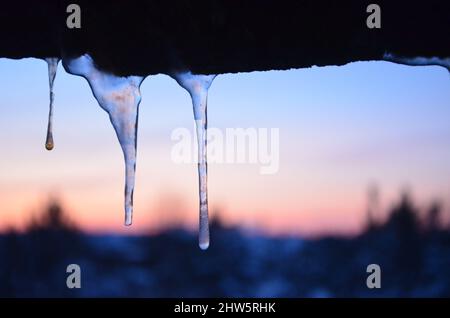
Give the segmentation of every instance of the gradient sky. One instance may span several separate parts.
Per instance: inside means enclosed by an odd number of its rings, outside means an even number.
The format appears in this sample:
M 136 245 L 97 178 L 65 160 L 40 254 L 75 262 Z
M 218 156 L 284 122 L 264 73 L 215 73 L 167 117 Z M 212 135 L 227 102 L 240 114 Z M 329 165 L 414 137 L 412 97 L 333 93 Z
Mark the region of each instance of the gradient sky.
M 442 199 L 448 211 L 450 199 L 450 75 L 445 69 L 437 67 L 410 67 L 384 62 L 365 62 L 336 67 L 220 75 L 211 86 L 208 104 L 209 127 L 280 128 L 280 171 L 273 175 L 260 175 L 258 164 L 209 164 L 209 198 L 211 214 L 219 214 L 227 222 L 274 233 L 297 234 L 356 233 L 364 223 L 368 185 L 375 182 L 380 188 L 382 207 L 388 207 L 398 198 L 401 190 L 408 186 L 419 205 L 426 206 L 435 198 Z M 171 161 L 171 131 L 179 127 L 193 128 L 192 109 L 189 96 L 174 80 L 164 75 L 148 77 L 141 86 L 142 100 L 140 111 L 134 225 L 130 228 L 123 227 L 123 195 L 124 169 L 121 150 L 106 113 L 100 109 L 84 79 L 67 74 L 59 64 L 55 85 L 54 150 L 50 153 L 44 149 L 48 108 L 48 87 L 47 66 L 44 61 L 33 59 L 14 60 L 0 59 L 0 145 L 0 231 L 12 226 L 20 229 L 31 216 L 37 214 L 53 195 L 58 197 L 74 221 L 87 231 L 118 231 L 128 233 L 141 233 L 171 222 L 178 222 L 193 228 L 197 227 L 197 173 L 195 164 L 176 164 Z

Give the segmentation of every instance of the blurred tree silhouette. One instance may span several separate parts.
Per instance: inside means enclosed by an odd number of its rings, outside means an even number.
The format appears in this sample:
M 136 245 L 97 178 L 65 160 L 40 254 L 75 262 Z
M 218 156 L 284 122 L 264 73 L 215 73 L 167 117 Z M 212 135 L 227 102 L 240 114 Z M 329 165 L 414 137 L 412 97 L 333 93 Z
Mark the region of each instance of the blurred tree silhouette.
M 375 183 L 373 183 L 369 185 L 367 193 L 368 199 L 368 201 L 366 227 L 368 231 L 376 227 L 376 218 L 380 215 L 378 215 L 380 211 L 380 197 L 378 185 Z
M 43 210 L 39 216 L 39 218 L 33 217 L 30 221 L 26 228 L 27 232 L 44 231 L 58 231 L 75 232 L 77 228 L 64 211 L 60 203 L 57 199 L 52 199 L 49 203 L 47 207 Z
M 409 194 L 408 193 L 404 193 L 401 198 L 400 203 L 393 207 L 390 213 L 390 217 L 386 223 L 387 228 L 391 227 L 395 229 L 396 232 L 398 232 L 399 236 L 407 237 L 416 235 L 419 231 L 419 212 L 413 204 Z
M 450 296 L 450 232 L 442 226 L 442 205 L 436 201 L 424 212 L 418 208 L 407 193 L 390 209 L 386 222 L 367 222 L 372 225 L 357 237 L 324 237 L 308 240 L 297 237 L 270 237 L 250 232 L 243 233 L 242 229 L 222 223 L 220 211 L 211 212 L 211 225 L 212 245 L 206 253 L 198 249 L 196 234 L 181 228 L 168 228 L 156 234 L 139 236 L 113 235 L 96 235 L 80 233 L 69 219 L 58 200 L 52 200 L 39 216 L 31 220 L 25 233 L 12 232 L 0 234 L 0 296 L 17 297 L 131 296 L 140 297 L 293 297 L 326 296 L 335 297 Z M 67 264 L 80 264 L 83 274 L 82 289 L 70 290 L 65 286 Z M 367 264 L 379 264 L 382 269 L 382 289 L 370 291 L 365 285 Z M 371 212 L 378 210 L 378 194 L 371 196 L 369 192 Z M 373 220 L 373 213 L 366 213 Z
M 442 221 L 443 223 L 442 216 L 442 206 L 441 202 L 437 201 L 434 201 L 431 205 L 431 206 L 427 212 L 425 221 L 424 221 L 426 229 L 428 232 L 432 232 L 441 230 L 443 228 Z

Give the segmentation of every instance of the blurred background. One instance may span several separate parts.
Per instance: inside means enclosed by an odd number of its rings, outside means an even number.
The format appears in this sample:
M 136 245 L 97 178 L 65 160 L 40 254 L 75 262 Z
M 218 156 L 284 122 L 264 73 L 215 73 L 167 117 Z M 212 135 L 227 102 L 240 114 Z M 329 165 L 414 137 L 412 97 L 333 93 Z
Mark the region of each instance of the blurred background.
M 48 80 L 46 62 L 34 59 L 14 60 L 0 59 L 0 141 L 3 145 L 0 160 L 0 296 L 63 297 L 87 296 L 188 297 L 228 296 L 267 297 L 380 297 L 450 296 L 450 96 L 448 71 L 438 67 L 410 67 L 381 62 L 355 63 L 342 67 L 220 75 L 212 84 L 209 97 L 209 126 L 224 129 L 230 127 L 280 128 L 280 170 L 275 175 L 260 175 L 258 164 L 209 164 L 209 199 L 212 224 L 210 249 L 204 253 L 197 247 L 198 197 L 196 164 L 175 164 L 171 159 L 171 132 L 180 126 L 192 130 L 192 110 L 188 94 L 166 75 L 151 76 L 143 82 L 140 114 L 134 222 L 132 227 L 123 227 L 123 169 L 122 154 L 106 113 L 100 109 L 84 79 L 67 75 L 60 65 L 55 83 L 54 150 L 49 152 L 44 149 L 48 109 Z M 373 290 L 366 288 L 366 266 L 372 263 L 380 264 L 382 272 L 382 289 Z M 66 287 L 66 266 L 72 263 L 80 264 L 82 274 L 82 289 L 70 290 Z

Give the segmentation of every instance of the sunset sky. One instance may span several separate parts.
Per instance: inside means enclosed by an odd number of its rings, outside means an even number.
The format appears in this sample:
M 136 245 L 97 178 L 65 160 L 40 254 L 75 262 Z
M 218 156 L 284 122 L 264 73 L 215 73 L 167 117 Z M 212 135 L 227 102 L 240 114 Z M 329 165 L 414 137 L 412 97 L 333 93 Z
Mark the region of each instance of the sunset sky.
M 419 205 L 427 207 L 433 199 L 441 199 L 448 213 L 450 205 L 450 78 L 448 71 L 439 67 L 410 67 L 384 62 L 367 62 L 338 67 L 219 75 L 211 85 L 208 103 L 209 126 L 222 129 L 235 127 L 280 128 L 280 156 L 279 173 L 261 176 L 259 164 L 209 164 L 209 203 L 211 216 L 219 214 L 225 222 L 276 234 L 293 234 L 316 235 L 324 233 L 355 233 L 363 226 L 367 204 L 367 187 L 374 182 L 379 186 L 382 208 L 389 207 L 407 186 Z M 178 164 L 171 161 L 172 131 L 180 127 L 193 128 L 192 108 L 189 96 L 174 80 L 164 75 L 150 76 L 143 82 L 139 121 L 138 154 L 133 227 L 123 227 L 123 199 L 124 167 L 122 153 L 106 114 L 98 105 L 84 79 L 67 74 L 60 64 L 55 82 L 54 151 L 48 152 L 44 148 L 48 110 L 48 80 L 46 62 L 34 59 L 14 60 L 0 59 L 0 185 L 0 231 L 13 227 L 20 229 L 33 215 L 37 215 L 52 197 L 57 197 L 73 220 L 85 231 L 100 232 L 142 233 L 176 221 L 195 230 L 198 218 L 197 171 L 195 164 Z

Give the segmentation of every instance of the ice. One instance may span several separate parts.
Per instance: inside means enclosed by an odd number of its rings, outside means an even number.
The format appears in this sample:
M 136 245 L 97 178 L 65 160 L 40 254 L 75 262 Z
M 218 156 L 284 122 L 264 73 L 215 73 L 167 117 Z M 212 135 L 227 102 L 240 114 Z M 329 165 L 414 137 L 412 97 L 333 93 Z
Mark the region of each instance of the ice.
M 49 104 L 48 125 L 45 145 L 46 149 L 50 151 L 54 148 L 53 129 L 53 117 L 54 97 L 54 93 L 53 88 L 56 75 L 57 71 L 57 67 L 60 60 L 59 58 L 46 58 L 45 60 L 48 65 L 49 87 L 49 95 L 50 99 Z
M 390 53 L 386 53 L 383 57 L 384 60 L 392 62 L 397 63 L 413 66 L 425 66 L 434 65 L 441 66 L 445 68 L 450 71 L 450 58 L 428 57 L 421 57 L 419 56 L 411 58 L 400 57 Z
M 135 181 L 137 141 L 138 120 L 139 106 L 141 99 L 140 86 L 144 77 L 137 76 L 119 77 L 99 70 L 90 56 L 86 54 L 76 58 L 63 58 L 63 65 L 67 72 L 76 75 L 84 77 L 88 82 L 95 97 L 99 104 L 108 114 L 115 131 L 123 152 L 125 161 L 125 225 L 132 225 L 133 201 L 133 197 Z
M 198 146 L 198 166 L 199 188 L 199 246 L 202 250 L 206 250 L 209 246 L 210 242 L 209 231 L 208 208 L 207 171 L 207 104 L 208 90 L 216 75 L 197 75 L 187 71 L 170 74 L 178 83 L 178 84 L 188 91 L 191 97 L 193 106 L 194 117 L 196 125 L 196 129 Z

